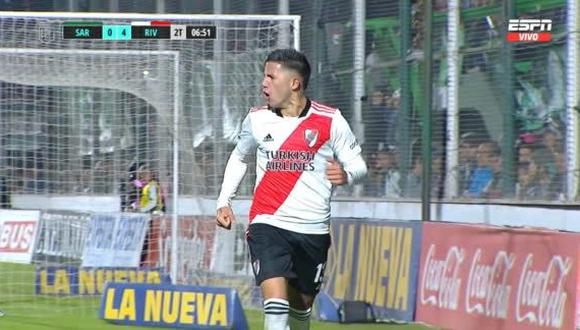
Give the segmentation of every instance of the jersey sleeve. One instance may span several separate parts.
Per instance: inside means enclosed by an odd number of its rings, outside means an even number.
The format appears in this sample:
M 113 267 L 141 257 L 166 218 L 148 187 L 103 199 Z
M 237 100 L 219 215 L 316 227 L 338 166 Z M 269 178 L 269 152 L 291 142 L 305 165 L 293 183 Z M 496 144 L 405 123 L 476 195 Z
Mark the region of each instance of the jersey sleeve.
M 238 136 L 238 141 L 235 148 L 231 154 L 226 167 L 220 192 L 217 201 L 217 208 L 231 205 L 231 200 L 234 198 L 238 188 L 247 170 L 247 163 L 249 158 L 255 151 L 257 145 L 253 135 L 250 114 L 248 114 L 242 124 L 242 129 Z
M 247 161 L 250 156 L 256 151 L 257 144 L 253 134 L 250 112 L 248 114 L 242 123 L 241 131 L 238 136 L 238 140 L 235 148 L 233 152 L 243 161 Z
M 339 162 L 346 163 L 361 155 L 361 148 L 356 138 L 349 125 L 341 113 L 337 111 L 332 121 L 331 130 L 331 139 L 334 153 Z
M 349 184 L 359 183 L 367 173 L 367 169 L 366 164 L 361 155 L 362 149 L 350 127 L 346 120 L 338 110 L 332 121 L 331 130 L 331 140 L 334 153 L 336 158 L 342 165 L 347 175 Z

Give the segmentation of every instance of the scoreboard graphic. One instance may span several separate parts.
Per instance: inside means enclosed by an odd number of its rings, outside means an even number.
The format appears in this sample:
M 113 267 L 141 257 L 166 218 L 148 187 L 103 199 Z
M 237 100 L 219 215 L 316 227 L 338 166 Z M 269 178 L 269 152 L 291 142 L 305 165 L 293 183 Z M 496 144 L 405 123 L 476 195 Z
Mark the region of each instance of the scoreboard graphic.
M 63 26 L 63 35 L 64 39 L 87 39 L 110 40 L 118 41 L 121 40 L 146 39 L 169 40 L 206 39 L 216 39 L 217 34 L 217 30 L 216 26 L 208 25 L 197 25 L 197 26 L 173 24 L 168 21 L 139 21 L 128 24 L 108 25 L 101 22 L 65 22 Z

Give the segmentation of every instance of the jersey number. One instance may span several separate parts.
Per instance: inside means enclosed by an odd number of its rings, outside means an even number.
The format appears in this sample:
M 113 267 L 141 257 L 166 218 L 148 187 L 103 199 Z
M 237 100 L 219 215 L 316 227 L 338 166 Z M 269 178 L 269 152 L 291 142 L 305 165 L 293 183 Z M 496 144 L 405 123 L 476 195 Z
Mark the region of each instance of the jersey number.
M 314 283 L 322 283 L 324 271 L 326 265 L 322 263 L 317 265 L 317 271 L 314 279 Z

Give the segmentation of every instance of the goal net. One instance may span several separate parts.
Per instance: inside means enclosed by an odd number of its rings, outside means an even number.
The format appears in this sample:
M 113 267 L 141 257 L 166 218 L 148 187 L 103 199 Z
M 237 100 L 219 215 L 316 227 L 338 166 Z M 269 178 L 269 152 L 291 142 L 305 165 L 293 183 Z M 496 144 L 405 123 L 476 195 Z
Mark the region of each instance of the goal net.
M 246 217 L 240 213 L 234 231 L 215 230 L 214 204 L 226 160 L 247 110 L 261 101 L 259 90 L 263 62 L 268 52 L 281 47 L 298 47 L 299 18 L 294 16 L 159 15 L 20 13 L 2 12 L 0 18 L 0 252 L 0 310 L 8 314 L 65 311 L 94 313 L 104 283 L 108 281 L 187 284 L 226 286 L 238 289 L 245 307 L 257 302 L 244 237 Z M 72 24 L 105 27 L 150 24 L 153 20 L 172 25 L 216 26 L 216 39 L 156 40 L 63 39 L 63 26 Z M 163 206 L 153 213 L 128 212 L 140 207 L 143 187 L 150 180 L 158 181 Z M 240 195 L 251 195 L 252 182 L 246 178 L 239 191 Z

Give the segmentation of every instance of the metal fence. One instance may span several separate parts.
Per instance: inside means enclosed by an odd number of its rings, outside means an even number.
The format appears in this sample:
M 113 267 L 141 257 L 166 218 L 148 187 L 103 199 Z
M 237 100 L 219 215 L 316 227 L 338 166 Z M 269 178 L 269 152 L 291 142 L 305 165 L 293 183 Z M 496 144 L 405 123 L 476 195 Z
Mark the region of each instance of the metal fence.
M 0 2 L 0 9 L 142 12 L 252 14 L 284 14 L 301 15 L 300 47 L 308 56 L 313 67 L 309 95 L 313 98 L 340 108 L 359 136 L 370 170 L 368 180 L 359 189 L 341 188 L 336 190 L 336 196 L 395 199 L 416 199 L 421 197 L 423 166 L 431 165 L 431 197 L 437 200 L 568 203 L 576 203 L 578 196 L 578 136 L 577 109 L 580 90 L 578 82 L 578 6 L 574 0 L 505 0 L 389 1 L 367 0 L 261 1 L 60 1 Z M 232 144 L 220 137 L 212 143 L 200 145 L 194 152 L 198 163 L 204 165 L 198 174 L 204 181 L 182 189 L 185 194 L 216 196 L 223 169 L 215 165 L 224 163 Z M 540 18 L 552 20 L 552 41 L 543 43 L 507 43 L 506 38 L 507 21 L 512 18 Z M 432 101 L 426 100 L 425 58 L 432 55 Z M 433 5 L 433 21 L 430 28 L 425 27 L 426 2 Z M 424 161 L 420 147 L 427 143 L 432 151 L 430 164 Z M 432 33 L 431 53 L 423 46 L 426 32 Z M 246 178 L 241 195 L 251 195 L 252 182 Z M 431 126 L 432 133 L 427 141 L 420 132 Z M 430 105 L 431 122 L 427 126 L 425 108 Z M 234 127 L 240 118 L 232 117 Z

